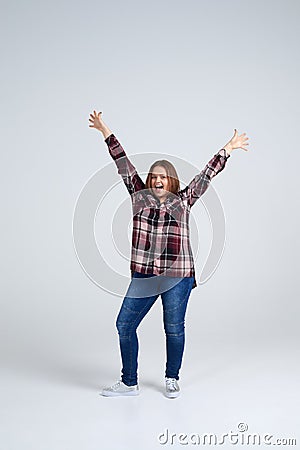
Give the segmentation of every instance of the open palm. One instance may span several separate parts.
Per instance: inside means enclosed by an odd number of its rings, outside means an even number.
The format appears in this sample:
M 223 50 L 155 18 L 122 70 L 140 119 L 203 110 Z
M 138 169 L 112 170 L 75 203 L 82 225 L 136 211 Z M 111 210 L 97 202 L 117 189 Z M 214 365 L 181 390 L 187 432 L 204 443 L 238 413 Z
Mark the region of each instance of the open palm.
M 88 120 L 92 123 L 88 126 L 98 129 L 100 131 L 102 131 L 104 127 L 104 123 L 101 116 L 102 112 L 97 113 L 94 109 L 94 114 L 90 114 L 91 118 Z
M 250 138 L 246 137 L 246 133 L 243 133 L 239 136 L 237 131 L 236 128 L 233 136 L 229 142 L 232 148 L 233 149 L 242 148 L 242 149 L 247 151 L 249 149 L 244 146 L 246 146 L 250 144 L 247 142 L 246 141 Z

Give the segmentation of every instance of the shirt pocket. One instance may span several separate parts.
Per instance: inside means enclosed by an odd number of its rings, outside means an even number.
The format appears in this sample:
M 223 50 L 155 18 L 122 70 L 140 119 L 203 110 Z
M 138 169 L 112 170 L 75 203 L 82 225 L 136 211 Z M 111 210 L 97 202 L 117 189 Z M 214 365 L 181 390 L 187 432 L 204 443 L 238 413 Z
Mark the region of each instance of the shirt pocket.
M 151 245 L 148 232 L 145 231 L 134 227 L 133 229 L 132 238 L 132 244 L 135 249 L 137 249 L 145 251 L 149 251 Z
M 150 242 L 151 235 L 151 231 L 152 227 L 149 225 L 148 220 L 149 215 L 147 211 L 143 210 L 137 214 L 133 218 L 133 227 L 132 244 L 134 248 L 144 251 L 149 251 L 151 246 L 151 240 Z

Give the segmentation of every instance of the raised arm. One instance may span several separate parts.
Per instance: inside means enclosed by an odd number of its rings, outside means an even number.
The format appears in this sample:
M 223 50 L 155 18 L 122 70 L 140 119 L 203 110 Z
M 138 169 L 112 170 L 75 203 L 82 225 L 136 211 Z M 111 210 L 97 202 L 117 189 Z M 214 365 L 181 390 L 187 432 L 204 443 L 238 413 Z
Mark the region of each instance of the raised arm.
M 216 153 L 213 157 L 207 164 L 203 170 L 193 178 L 193 179 L 183 190 L 179 191 L 179 194 L 182 199 L 187 199 L 189 205 L 192 206 L 205 192 L 209 186 L 211 179 L 224 169 L 227 161 L 230 156 L 230 154 L 234 149 L 241 148 L 247 151 L 248 150 L 245 146 L 249 144 L 244 142 L 250 138 L 245 137 L 246 133 L 241 134 L 243 135 L 238 136 L 237 130 L 235 129 L 234 135 L 224 147 Z
M 118 169 L 118 173 L 121 175 L 125 185 L 129 193 L 132 194 L 142 189 L 145 189 L 145 185 L 144 183 L 138 174 L 135 167 L 130 161 L 120 143 L 116 137 L 103 121 L 101 116 L 102 112 L 97 113 L 94 110 L 94 114 L 90 114 L 91 118 L 88 120 L 93 123 L 88 126 L 98 129 L 102 133 L 105 141 L 108 147 L 109 152 L 111 156 L 115 162 Z
M 227 154 L 224 148 L 217 152 L 213 157 L 207 164 L 203 170 L 192 179 L 192 180 L 183 190 L 179 191 L 179 196 L 183 199 L 187 199 L 189 205 L 193 206 L 196 201 L 203 195 L 209 186 L 211 179 L 221 171 L 224 169 L 227 159 L 231 156 Z

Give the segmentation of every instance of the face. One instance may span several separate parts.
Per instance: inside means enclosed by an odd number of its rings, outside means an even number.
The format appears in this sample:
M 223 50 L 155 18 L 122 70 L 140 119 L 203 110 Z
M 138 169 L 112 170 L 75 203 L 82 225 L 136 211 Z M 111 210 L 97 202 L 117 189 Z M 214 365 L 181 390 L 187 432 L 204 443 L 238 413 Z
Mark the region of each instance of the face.
M 165 200 L 167 196 L 168 192 L 168 180 L 166 171 L 164 167 L 160 166 L 155 166 L 153 169 L 150 180 L 151 182 L 151 187 L 154 193 L 159 199 L 161 201 Z

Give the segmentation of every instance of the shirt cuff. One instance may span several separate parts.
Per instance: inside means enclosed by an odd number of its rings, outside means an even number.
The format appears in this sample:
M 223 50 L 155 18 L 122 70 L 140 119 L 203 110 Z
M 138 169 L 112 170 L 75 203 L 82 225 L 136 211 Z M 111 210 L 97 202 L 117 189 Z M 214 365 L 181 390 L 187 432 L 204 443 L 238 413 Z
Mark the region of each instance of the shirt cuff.
M 104 142 L 106 142 L 108 144 L 110 140 L 111 137 L 114 137 L 114 135 L 112 132 L 105 140 L 104 138 Z
M 227 159 L 231 156 L 229 153 L 227 153 L 226 149 L 222 148 L 219 152 L 219 154 Z

